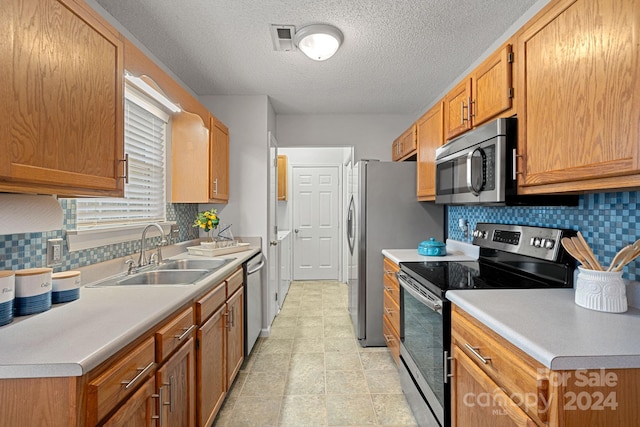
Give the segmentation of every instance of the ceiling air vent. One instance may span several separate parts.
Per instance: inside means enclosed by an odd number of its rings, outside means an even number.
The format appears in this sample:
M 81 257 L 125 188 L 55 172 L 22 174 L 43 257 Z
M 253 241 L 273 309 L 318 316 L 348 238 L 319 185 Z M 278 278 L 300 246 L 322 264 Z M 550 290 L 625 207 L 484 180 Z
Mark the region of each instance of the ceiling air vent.
M 295 26 L 291 25 L 279 25 L 271 24 L 271 35 L 275 51 L 295 51 L 296 49 L 294 44 L 293 39 L 295 35 Z

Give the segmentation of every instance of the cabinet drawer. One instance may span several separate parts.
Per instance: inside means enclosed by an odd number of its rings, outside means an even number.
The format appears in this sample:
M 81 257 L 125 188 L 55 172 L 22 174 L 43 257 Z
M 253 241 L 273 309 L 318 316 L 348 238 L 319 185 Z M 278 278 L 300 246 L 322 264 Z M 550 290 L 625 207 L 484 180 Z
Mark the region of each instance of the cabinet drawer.
M 386 317 L 397 334 L 399 334 L 400 328 L 400 312 L 399 305 L 395 303 L 390 293 L 385 290 L 383 293 L 384 294 L 383 303 L 383 317 Z
M 395 273 L 393 273 L 393 279 L 389 278 L 392 277 L 385 272 L 383 280 L 383 285 L 385 296 L 387 293 L 389 297 L 394 301 L 396 305 L 400 306 L 400 291 L 398 282 L 395 279 Z
M 180 314 L 176 316 L 173 320 L 162 328 L 155 334 L 156 344 L 156 360 L 159 364 L 161 362 L 176 349 L 188 340 L 193 334 L 195 327 L 192 308 L 188 308 Z
M 225 303 L 226 299 L 226 286 L 225 282 L 222 282 L 196 302 L 196 323 L 201 326 L 215 311 Z
M 94 425 L 122 401 L 136 390 L 138 386 L 154 374 L 155 369 L 154 354 L 154 339 L 151 337 L 130 353 L 118 361 L 106 371 L 89 383 L 87 401 L 87 413 L 89 424 Z
M 383 315 L 383 333 L 384 339 L 389 350 L 397 365 L 399 362 L 399 337 L 391 325 L 387 317 Z
M 241 267 L 236 272 L 226 279 L 227 283 L 227 292 L 226 294 L 228 298 L 236 292 L 243 284 L 243 272 Z
M 538 396 L 537 401 L 542 403 L 548 397 L 549 371 L 536 361 L 487 327 L 457 306 L 453 306 L 451 323 L 452 327 L 452 345 L 456 345 L 484 372 L 501 388 L 509 395 L 520 396 Z M 517 403 L 529 415 L 542 421 L 546 421 L 546 413 L 538 412 L 537 402 L 532 399 L 523 399 Z

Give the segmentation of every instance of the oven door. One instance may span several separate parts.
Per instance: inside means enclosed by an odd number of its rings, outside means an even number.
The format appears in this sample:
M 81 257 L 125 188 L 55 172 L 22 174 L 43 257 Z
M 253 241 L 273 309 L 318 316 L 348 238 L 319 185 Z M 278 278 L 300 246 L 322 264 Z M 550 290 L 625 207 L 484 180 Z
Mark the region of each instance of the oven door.
M 482 143 L 436 160 L 436 203 L 459 204 L 495 204 L 504 203 L 505 199 L 504 166 L 504 154 L 501 146 L 503 137 L 499 136 Z
M 400 347 L 402 366 L 408 373 L 404 373 L 403 386 L 408 401 L 420 425 L 437 426 L 447 425 L 450 391 L 445 381 L 444 358 L 444 351 L 449 349 L 450 339 L 448 330 L 449 324 L 446 313 L 450 310 L 448 301 L 439 298 L 403 272 L 399 272 L 398 277 L 401 288 L 401 343 Z M 413 382 L 414 389 L 407 382 L 408 378 Z

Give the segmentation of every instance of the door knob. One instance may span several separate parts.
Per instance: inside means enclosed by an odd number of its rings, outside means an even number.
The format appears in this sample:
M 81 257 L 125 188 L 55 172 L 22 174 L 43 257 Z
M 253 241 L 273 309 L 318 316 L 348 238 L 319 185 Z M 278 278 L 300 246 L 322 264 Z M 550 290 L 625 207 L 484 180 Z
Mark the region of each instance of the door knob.
M 299 232 L 299 229 L 295 228 L 297 229 L 294 229 L 294 232 L 297 233 Z
M 274 246 L 278 245 L 278 241 L 274 240 L 272 240 L 271 242 L 270 240 L 270 245 L 273 246 Z

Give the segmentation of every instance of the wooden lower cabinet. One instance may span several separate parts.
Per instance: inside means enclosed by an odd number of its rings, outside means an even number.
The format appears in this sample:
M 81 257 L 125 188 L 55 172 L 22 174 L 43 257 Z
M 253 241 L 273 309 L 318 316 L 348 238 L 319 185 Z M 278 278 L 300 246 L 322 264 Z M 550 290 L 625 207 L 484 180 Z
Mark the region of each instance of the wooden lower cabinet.
M 499 427 L 503 426 L 542 427 L 630 427 L 637 426 L 639 414 L 637 401 L 640 394 L 640 369 L 595 369 L 556 371 L 548 369 L 457 306 L 453 305 L 451 318 L 452 330 L 452 383 L 451 387 L 452 427 Z
M 150 378 L 115 412 L 103 425 L 103 427 L 146 427 L 159 425 L 160 418 L 158 411 L 159 394 L 156 393 L 155 378 Z
M 243 325 L 244 309 L 244 289 L 240 288 L 227 300 L 228 326 L 227 353 L 227 385 L 232 383 L 240 369 L 244 360 L 244 329 Z
M 196 302 L 196 320 L 199 327 L 197 334 L 196 356 L 197 362 L 196 372 L 197 402 L 197 415 L 198 427 L 209 427 L 214 420 L 228 392 L 244 361 L 244 294 L 242 269 L 238 269 L 223 282 L 210 291 Z
M 532 427 L 536 425 L 510 398 L 502 389 L 492 381 L 490 377 L 486 374 L 461 350 L 457 346 L 453 346 L 452 353 L 454 370 L 453 374 L 455 379 L 452 389 L 452 427 L 465 427 L 469 426 L 480 427 Z
M 383 334 L 385 342 L 392 356 L 397 364 L 399 364 L 400 325 L 400 288 L 395 274 L 399 269 L 398 265 L 386 257 L 383 263 L 384 272 L 383 279 Z
M 226 305 L 223 305 L 218 311 L 201 326 L 197 334 L 198 343 L 197 350 L 198 369 L 197 374 L 198 420 L 198 427 L 207 427 L 211 425 L 227 394 L 226 367 L 227 354 L 226 333 Z
M 158 371 L 156 375 L 156 386 L 161 392 L 160 410 L 161 414 L 161 422 L 160 427 L 195 427 L 195 370 L 194 347 L 194 339 L 190 338 Z

